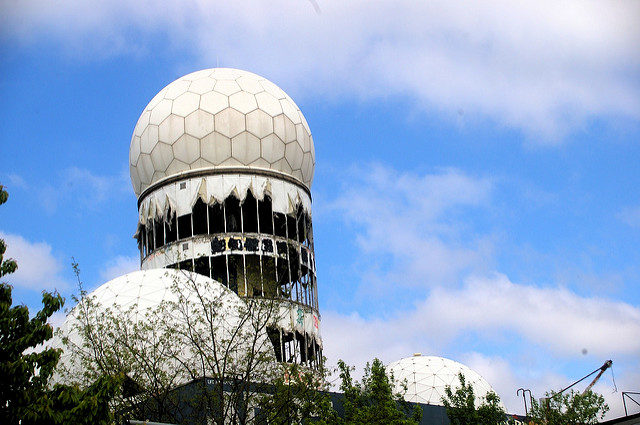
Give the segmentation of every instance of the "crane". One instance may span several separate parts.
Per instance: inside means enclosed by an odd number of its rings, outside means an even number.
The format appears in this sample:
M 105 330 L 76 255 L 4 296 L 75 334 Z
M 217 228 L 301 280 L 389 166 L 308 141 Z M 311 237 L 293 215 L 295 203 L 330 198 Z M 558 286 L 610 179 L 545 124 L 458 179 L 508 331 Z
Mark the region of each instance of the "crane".
M 590 390 L 593 386 L 600 378 L 605 371 L 612 366 L 612 360 L 607 360 L 602 366 L 572 384 L 558 392 L 557 394 L 560 394 L 587 378 L 596 373 L 597 373 L 596 377 L 595 377 L 582 393 L 584 394 Z

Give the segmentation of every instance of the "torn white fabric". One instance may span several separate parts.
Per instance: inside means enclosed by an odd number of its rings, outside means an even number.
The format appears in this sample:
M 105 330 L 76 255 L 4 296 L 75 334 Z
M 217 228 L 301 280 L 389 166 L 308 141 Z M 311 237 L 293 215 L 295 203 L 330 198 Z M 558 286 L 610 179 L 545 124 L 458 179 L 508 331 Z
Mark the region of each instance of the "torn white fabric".
M 308 194 L 301 188 L 291 183 L 271 177 L 240 174 L 227 174 L 192 178 L 174 182 L 161 187 L 146 196 L 139 207 L 139 223 L 144 226 L 152 218 L 168 220 L 170 210 L 179 216 L 191 213 L 193 207 L 198 198 L 202 199 L 206 204 L 222 203 L 232 192 L 242 203 L 250 189 L 255 199 L 262 200 L 266 194 L 271 197 L 273 211 L 287 214 L 295 212 L 300 204 L 307 214 L 311 217 L 311 200 Z

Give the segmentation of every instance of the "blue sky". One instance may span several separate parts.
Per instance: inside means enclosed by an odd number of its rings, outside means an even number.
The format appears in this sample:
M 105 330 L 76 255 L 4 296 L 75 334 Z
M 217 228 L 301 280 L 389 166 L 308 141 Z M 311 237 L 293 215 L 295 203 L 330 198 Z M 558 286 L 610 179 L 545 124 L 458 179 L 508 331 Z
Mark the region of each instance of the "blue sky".
M 319 14 L 311 1 L 165 2 L 107 0 L 96 4 L 68 0 L 52 4 L 35 0 L 0 6 L 0 124 L 1 182 L 10 192 L 10 201 L 0 209 L 0 230 L 21 270 L 8 280 L 14 285 L 14 299 L 37 309 L 41 290 L 56 288 L 67 297 L 74 291 L 71 257 L 79 261 L 84 282 L 90 288 L 138 267 L 135 242 L 136 204 L 127 169 L 129 142 L 139 114 L 158 90 L 185 73 L 218 65 L 246 69 L 271 79 L 295 99 L 308 121 L 315 140 L 314 219 L 320 300 L 326 355 L 360 365 L 376 356 L 387 362 L 418 352 L 449 357 L 476 369 L 492 383 L 511 411 L 523 410 L 514 390 L 529 386 L 536 395 L 565 386 L 612 358 L 618 391 L 637 391 L 640 380 L 640 101 L 640 5 L 636 2 L 476 2 L 472 5 L 441 1 L 317 2 Z M 597 387 L 612 404 L 612 416 L 621 412 L 620 392 L 615 393 L 611 373 L 606 373 Z

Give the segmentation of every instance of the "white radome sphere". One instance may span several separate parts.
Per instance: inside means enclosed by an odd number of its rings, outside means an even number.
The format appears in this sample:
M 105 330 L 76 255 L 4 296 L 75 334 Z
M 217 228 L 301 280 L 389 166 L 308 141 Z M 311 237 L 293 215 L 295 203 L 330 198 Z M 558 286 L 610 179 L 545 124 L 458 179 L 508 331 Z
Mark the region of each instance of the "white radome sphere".
M 89 309 L 90 313 L 91 323 L 102 323 L 109 326 L 108 317 L 116 316 L 129 324 L 133 322 L 146 322 L 153 319 L 153 313 L 162 302 L 174 302 L 182 308 L 189 305 L 190 321 L 206 305 L 210 306 L 215 305 L 219 313 L 210 323 L 216 328 L 216 338 L 232 341 L 233 335 L 255 335 L 253 329 L 246 319 L 240 316 L 247 308 L 246 303 L 236 294 L 215 280 L 197 273 L 172 269 L 150 269 L 126 274 L 105 283 L 86 296 L 98 306 Z M 72 346 L 84 347 L 83 335 L 79 331 L 79 315 L 77 305 L 69 313 L 57 332 L 52 345 L 63 350 L 60 363 L 68 369 L 72 377 L 77 376 L 81 368 L 74 362 L 70 347 L 61 342 L 63 337 L 67 337 Z M 150 322 L 158 332 L 166 328 L 185 327 L 186 317 L 181 317 L 180 309 L 172 309 L 170 314 L 161 313 L 162 327 Z M 257 336 L 256 345 L 251 347 L 248 341 L 236 341 L 240 356 L 244 349 L 256 349 L 268 356 L 272 355 L 272 349 L 266 331 Z M 188 364 L 192 359 L 189 353 L 189 347 L 181 347 L 183 357 L 179 363 L 172 360 L 166 362 L 167 369 L 178 368 L 178 364 Z M 186 373 L 180 380 L 187 382 L 192 378 Z M 180 301 L 180 297 L 184 297 L 188 302 Z M 111 315 L 106 315 L 107 308 L 111 311 Z M 205 304 L 211 301 L 215 304 Z M 209 334 L 208 327 L 205 334 Z
M 134 129 L 130 147 L 130 176 L 137 197 L 149 186 L 165 178 L 186 171 L 206 168 L 239 167 L 270 169 L 287 174 L 310 188 L 314 174 L 315 154 L 311 132 L 304 116 L 293 100 L 282 90 L 267 79 L 246 71 L 226 68 L 214 68 L 195 72 L 182 77 L 166 86 L 151 100 L 142 113 Z
M 403 393 L 402 382 L 406 383 L 408 389 L 404 395 L 405 401 L 444 406 L 441 400 L 445 393 L 445 387 L 450 385 L 453 391 L 459 386 L 458 376 L 460 372 L 464 375 L 466 382 L 472 384 L 476 398 L 476 406 L 480 405 L 482 397 L 491 391 L 495 392 L 489 383 L 479 374 L 465 365 L 446 358 L 434 356 L 423 356 L 417 354 L 392 363 L 387 366 L 387 371 L 393 373 L 395 381 L 395 391 Z

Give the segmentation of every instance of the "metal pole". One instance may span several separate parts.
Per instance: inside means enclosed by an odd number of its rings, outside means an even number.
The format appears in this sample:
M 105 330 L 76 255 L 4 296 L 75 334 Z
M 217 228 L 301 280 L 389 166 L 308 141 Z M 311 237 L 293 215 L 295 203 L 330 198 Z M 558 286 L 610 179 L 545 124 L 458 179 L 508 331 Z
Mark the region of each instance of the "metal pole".
M 525 417 L 527 417 L 528 416 L 527 403 L 525 395 L 528 390 L 531 398 L 531 392 L 529 389 L 519 388 L 517 391 L 517 396 L 522 390 L 523 402 L 524 400 Z

